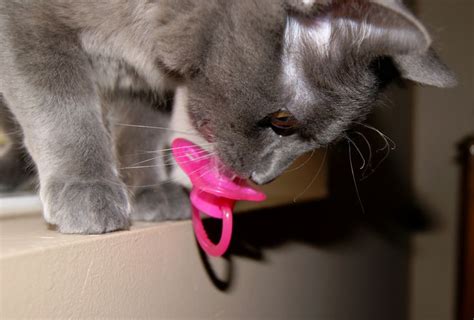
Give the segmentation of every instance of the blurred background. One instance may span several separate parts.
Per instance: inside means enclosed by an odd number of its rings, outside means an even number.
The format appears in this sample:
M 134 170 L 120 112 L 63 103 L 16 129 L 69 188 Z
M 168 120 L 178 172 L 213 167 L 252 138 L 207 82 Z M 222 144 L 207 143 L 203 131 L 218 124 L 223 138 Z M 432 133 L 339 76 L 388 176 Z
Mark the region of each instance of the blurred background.
M 474 132 L 474 1 L 416 0 L 415 9 L 420 17 L 433 33 L 436 47 L 447 63 L 457 74 L 459 82 L 458 88 L 447 90 L 438 90 L 431 88 L 414 88 L 411 92 L 411 105 L 408 110 L 400 112 L 400 123 L 407 122 L 403 133 L 407 135 L 399 140 L 399 145 L 406 141 L 406 146 L 398 154 L 399 160 L 393 157 L 399 172 L 409 180 L 413 198 L 419 207 L 422 217 L 411 225 L 420 228 L 410 238 L 409 275 L 409 314 L 411 319 L 455 319 L 458 276 L 458 257 L 461 208 L 461 169 L 459 161 L 459 143 Z M 393 126 L 397 122 L 391 122 L 387 125 Z M 413 221 L 413 215 L 407 221 Z M 469 302 L 474 306 L 474 301 Z
M 155 316 L 153 302 L 168 311 L 174 305 L 178 309 L 197 296 L 205 297 L 207 301 L 218 301 L 219 313 L 212 303 L 200 306 L 201 315 L 214 310 L 213 318 L 264 316 L 274 319 L 371 319 L 452 320 L 461 318 L 459 311 L 460 291 L 464 280 L 460 276 L 460 250 L 463 246 L 462 165 L 459 144 L 474 133 L 474 0 L 416 0 L 409 3 L 433 35 L 435 48 L 443 59 L 457 74 L 459 85 L 452 89 L 438 89 L 407 84 L 391 87 L 383 102 L 367 123 L 372 127 L 362 126 L 350 136 L 367 160 L 370 151 L 366 139 L 371 143 L 374 172 L 363 165 L 359 152 L 343 143 L 329 150 L 324 168 L 316 181 L 293 203 L 294 197 L 304 190 L 325 157 L 324 152 L 315 156 L 302 170 L 269 186 L 277 207 L 238 215 L 235 222 L 235 237 L 226 260 L 233 268 L 227 282 L 215 273 L 223 267 L 201 254 L 199 258 L 207 274 L 203 279 L 195 275 L 201 270 L 194 270 L 188 284 L 176 284 L 187 271 L 184 263 L 176 264 L 176 274 L 159 280 L 161 286 L 169 284 L 167 296 L 180 295 L 171 302 L 147 291 L 145 296 L 153 298 L 150 304 L 141 300 L 139 312 L 115 298 L 117 317 L 132 312 Z M 3 254 L 9 250 L 9 241 L 18 234 L 9 218 L 3 222 L 0 216 L 0 228 L 5 236 L 1 239 L 0 271 L 4 284 L 0 306 L 14 313 L 7 303 L 21 305 L 22 301 L 5 294 L 7 288 L 21 288 L 21 282 L 13 281 L 7 285 L 8 269 L 16 272 L 18 263 Z M 207 220 L 207 228 L 218 235 L 219 225 Z M 140 287 L 140 275 L 129 283 L 131 290 Z M 192 286 L 194 291 L 204 288 L 202 293 L 186 296 L 187 286 Z M 197 250 L 186 241 L 182 250 L 183 254 Z M 134 269 L 148 262 L 148 256 L 134 262 Z M 81 295 L 88 290 L 85 282 L 79 284 Z M 84 272 L 90 273 L 89 261 L 84 261 Z M 0 208 L 7 207 L 5 200 L 0 199 Z M 6 143 L 5 137 L 0 136 L 0 147 Z M 81 263 L 77 263 L 77 274 L 81 274 Z M 152 282 L 149 277 L 143 279 L 143 283 Z M 27 199 L 37 206 L 37 200 Z M 90 251 L 83 251 L 86 258 Z
M 396 299 L 406 299 L 406 313 L 402 318 L 417 320 L 428 319 L 461 319 L 458 312 L 459 290 L 463 284 L 459 277 L 459 266 L 462 223 L 462 209 L 460 143 L 474 133 L 474 0 L 416 0 L 409 3 L 434 36 L 434 45 L 444 60 L 458 74 L 459 86 L 453 89 L 442 90 L 428 87 L 410 86 L 402 90 L 395 89 L 387 95 L 393 101 L 378 110 L 371 120 L 372 124 L 393 139 L 398 147 L 370 178 L 360 183 L 361 197 L 366 207 L 368 223 L 380 232 L 380 237 L 386 237 L 395 229 L 406 231 L 406 257 L 399 257 L 406 260 L 406 274 L 395 277 L 389 281 L 404 281 L 407 285 Z M 382 265 L 375 260 L 373 266 L 375 274 Z M 469 305 L 474 306 L 472 295 Z M 346 184 L 351 185 L 349 177 Z M 392 254 L 400 253 L 395 249 Z M 342 183 L 340 177 L 336 183 Z

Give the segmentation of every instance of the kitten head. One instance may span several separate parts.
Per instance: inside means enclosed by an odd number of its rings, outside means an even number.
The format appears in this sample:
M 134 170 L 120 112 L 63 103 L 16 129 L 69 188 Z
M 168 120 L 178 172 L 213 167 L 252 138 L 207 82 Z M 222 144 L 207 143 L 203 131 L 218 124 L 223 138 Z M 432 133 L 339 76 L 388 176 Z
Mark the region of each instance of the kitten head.
M 298 156 L 312 149 L 325 146 L 338 139 L 356 121 L 361 121 L 371 110 L 383 88 L 394 78 L 401 77 L 425 84 L 443 87 L 455 85 L 455 80 L 451 73 L 440 61 L 431 48 L 431 40 L 423 25 L 397 0 L 288 0 L 281 2 L 271 0 L 245 1 L 222 1 L 215 5 L 201 25 L 200 43 L 195 51 L 189 49 L 181 57 L 188 60 L 179 63 L 180 54 L 173 56 L 175 66 L 187 66 L 186 70 L 177 70 L 187 78 L 189 115 L 196 129 L 208 140 L 216 143 L 217 154 L 224 164 L 241 176 L 260 184 L 269 182 L 282 173 Z

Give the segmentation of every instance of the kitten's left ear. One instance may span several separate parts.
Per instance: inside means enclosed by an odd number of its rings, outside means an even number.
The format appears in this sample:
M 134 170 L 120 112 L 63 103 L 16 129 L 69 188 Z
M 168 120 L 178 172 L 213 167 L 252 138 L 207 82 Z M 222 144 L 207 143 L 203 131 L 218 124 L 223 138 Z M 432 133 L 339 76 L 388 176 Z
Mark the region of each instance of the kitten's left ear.
M 329 45 L 339 48 L 356 47 L 360 54 L 383 55 L 408 54 L 416 52 L 421 53 L 427 51 L 432 41 L 430 36 L 424 27 L 400 1 L 394 0 L 285 0 L 290 22 L 298 25 L 298 30 L 293 30 L 308 37 L 316 36 L 321 32 L 330 32 Z
M 454 75 L 441 61 L 431 48 L 432 40 L 426 29 L 418 19 L 398 0 L 285 0 L 289 16 L 289 21 L 287 27 L 287 40 L 293 44 L 302 42 L 304 48 L 313 47 L 315 52 L 324 53 L 334 56 L 340 52 L 345 55 L 348 50 L 354 50 L 360 55 L 369 57 L 388 56 L 392 57 L 401 74 L 404 78 L 425 84 L 443 87 L 448 87 L 457 84 Z

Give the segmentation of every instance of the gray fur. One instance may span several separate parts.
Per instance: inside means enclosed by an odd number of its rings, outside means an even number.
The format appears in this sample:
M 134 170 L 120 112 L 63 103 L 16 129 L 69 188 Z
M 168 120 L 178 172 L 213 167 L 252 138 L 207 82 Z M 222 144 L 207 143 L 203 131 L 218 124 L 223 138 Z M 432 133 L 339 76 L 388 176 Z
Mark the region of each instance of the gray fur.
M 114 152 L 121 179 L 128 187 L 131 197 L 132 212 L 131 219 L 136 220 L 154 221 L 171 220 L 179 220 L 189 218 L 191 213 L 188 198 L 184 188 L 169 178 L 170 171 L 169 166 L 170 160 L 168 153 L 159 151 L 152 153 L 142 151 L 147 151 L 168 149 L 170 134 L 166 131 L 131 127 L 116 125 L 117 123 L 128 124 L 139 124 L 143 126 L 155 126 L 165 128 L 169 125 L 171 108 L 173 101 L 171 91 L 159 96 L 140 94 L 132 95 L 127 91 L 116 90 L 102 95 L 102 104 L 107 125 L 114 141 Z
M 400 71 L 403 78 L 433 86 L 440 87 L 453 87 L 457 85 L 457 81 L 454 74 L 445 64 L 441 62 L 436 52 L 431 47 L 427 53 L 407 55 L 399 55 L 394 57 L 394 61 Z M 437 72 L 433 72 L 433 70 L 437 70 Z
M 187 86 L 189 94 L 188 110 L 194 127 L 204 137 L 215 142 L 217 154 L 223 163 L 241 177 L 264 183 L 274 180 L 300 153 L 326 145 L 338 139 L 354 120 L 364 119 L 384 87 L 396 73 L 422 83 L 444 86 L 452 84 L 452 75 L 429 50 L 431 40 L 419 22 L 397 1 L 387 0 L 391 5 L 376 4 L 384 1 L 315 1 L 310 7 L 297 0 L 226 1 L 222 0 L 107 0 L 101 1 L 53 0 L 0 0 L 0 91 L 7 106 L 23 130 L 24 143 L 38 170 L 45 219 L 66 233 L 99 233 L 128 228 L 131 208 L 135 219 L 155 220 L 184 218 L 189 215 L 184 191 L 175 184 L 155 186 L 166 178 L 166 173 L 150 170 L 129 174 L 119 168 L 144 159 L 126 159 L 134 150 L 162 148 L 166 135 L 110 126 L 107 131 L 108 120 L 165 127 L 169 115 L 157 108 L 154 97 L 162 97 L 179 84 Z M 282 138 L 262 121 L 270 114 L 285 108 L 301 122 L 297 134 Z M 308 37 L 320 24 L 330 30 L 329 42 L 322 46 Z M 304 32 L 288 37 L 289 22 Z

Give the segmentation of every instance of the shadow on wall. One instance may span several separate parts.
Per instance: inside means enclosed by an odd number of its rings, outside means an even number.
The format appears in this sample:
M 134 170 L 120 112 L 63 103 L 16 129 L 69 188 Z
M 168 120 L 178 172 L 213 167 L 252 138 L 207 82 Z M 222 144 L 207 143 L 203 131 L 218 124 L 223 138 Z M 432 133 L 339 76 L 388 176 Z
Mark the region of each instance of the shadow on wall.
M 329 198 L 319 201 L 307 203 L 297 203 L 283 207 L 236 215 L 234 225 L 234 234 L 229 251 L 225 257 L 228 263 L 227 275 L 223 278 L 217 277 L 206 255 L 201 251 L 203 263 L 211 280 L 218 289 L 224 291 L 230 288 L 232 280 L 232 258 L 238 256 L 265 262 L 265 251 L 294 242 L 304 243 L 320 250 L 330 250 L 333 246 L 349 244 L 361 227 L 369 230 L 385 241 L 405 252 L 409 252 L 409 235 L 413 232 L 427 230 L 432 226 L 429 216 L 413 198 L 411 175 L 411 142 L 412 90 L 395 90 L 389 93 L 391 102 L 389 108 L 383 107 L 376 111 L 368 122 L 371 126 L 358 125 L 348 134 L 353 143 L 350 145 L 345 139 L 330 149 L 329 172 Z M 217 241 L 220 234 L 220 222 L 213 219 L 207 219 L 204 223 L 211 240 Z M 386 141 L 373 127 L 381 130 L 397 143 L 397 148 L 388 155 L 390 141 Z
M 319 250 L 329 250 L 333 247 L 350 243 L 356 233 L 361 227 L 368 228 L 382 238 L 403 251 L 408 252 L 408 235 L 419 223 L 418 213 L 410 202 L 401 198 L 400 183 L 396 182 L 396 174 L 391 177 L 382 174 L 383 166 L 368 179 L 358 183 L 364 207 L 364 213 L 355 191 L 352 173 L 347 159 L 348 155 L 347 144 L 343 143 L 332 154 L 330 164 L 330 198 L 313 202 L 291 204 L 287 206 L 240 214 L 234 216 L 234 233 L 230 248 L 224 258 L 227 264 L 226 274 L 220 277 L 215 272 L 206 254 L 199 247 L 202 261 L 209 277 L 216 288 L 224 292 L 231 288 L 233 277 L 233 258 L 237 256 L 263 262 L 266 261 L 265 251 L 277 248 L 289 243 L 297 242 L 312 246 Z M 205 219 L 204 224 L 211 240 L 217 242 L 220 235 L 220 222 L 216 219 Z

